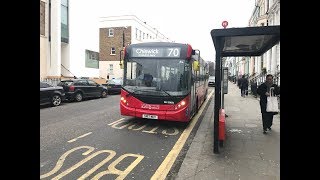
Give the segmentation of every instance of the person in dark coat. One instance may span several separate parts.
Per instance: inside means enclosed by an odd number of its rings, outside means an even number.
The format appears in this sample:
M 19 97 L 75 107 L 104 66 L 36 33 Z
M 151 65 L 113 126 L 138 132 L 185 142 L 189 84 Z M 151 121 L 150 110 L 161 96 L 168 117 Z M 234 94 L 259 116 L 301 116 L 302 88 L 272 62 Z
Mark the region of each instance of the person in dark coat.
M 248 86 L 249 84 L 248 79 L 244 76 L 246 75 L 243 75 L 240 82 L 241 96 L 244 97 L 245 97 L 246 93 L 247 89 L 248 91 Z
M 239 88 L 240 90 L 241 88 L 241 84 L 242 78 L 240 78 L 240 75 L 238 79 L 237 77 L 237 85 Z
M 273 87 L 273 91 L 275 95 L 279 95 L 280 93 L 280 89 L 277 85 L 273 83 L 273 76 L 270 74 L 269 73 L 266 77 L 266 82 L 260 85 L 257 90 L 257 94 L 261 95 L 260 96 L 260 106 L 262 115 L 263 129 L 263 133 L 266 134 L 267 129 L 270 130 L 273 122 L 273 116 L 277 113 L 271 112 L 266 112 L 267 100 L 267 96 L 271 95 L 270 94 L 270 88 Z

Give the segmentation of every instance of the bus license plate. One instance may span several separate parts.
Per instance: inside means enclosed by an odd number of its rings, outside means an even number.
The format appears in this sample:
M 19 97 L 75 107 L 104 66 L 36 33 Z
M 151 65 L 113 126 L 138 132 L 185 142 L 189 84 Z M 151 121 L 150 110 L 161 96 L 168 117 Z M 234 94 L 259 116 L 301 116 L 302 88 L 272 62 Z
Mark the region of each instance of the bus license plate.
M 142 118 L 153 119 L 158 119 L 158 116 L 156 115 L 142 114 Z

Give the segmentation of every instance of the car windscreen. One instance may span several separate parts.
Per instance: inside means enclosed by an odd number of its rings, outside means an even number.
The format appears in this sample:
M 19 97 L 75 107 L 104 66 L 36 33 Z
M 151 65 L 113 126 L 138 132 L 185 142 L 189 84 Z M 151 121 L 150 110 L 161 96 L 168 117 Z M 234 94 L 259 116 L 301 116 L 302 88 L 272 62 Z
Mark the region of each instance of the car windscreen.
M 107 84 L 110 85 L 108 84 L 112 85 L 110 84 L 117 85 L 122 85 L 122 80 L 118 80 L 112 79 L 113 80 L 108 80 Z

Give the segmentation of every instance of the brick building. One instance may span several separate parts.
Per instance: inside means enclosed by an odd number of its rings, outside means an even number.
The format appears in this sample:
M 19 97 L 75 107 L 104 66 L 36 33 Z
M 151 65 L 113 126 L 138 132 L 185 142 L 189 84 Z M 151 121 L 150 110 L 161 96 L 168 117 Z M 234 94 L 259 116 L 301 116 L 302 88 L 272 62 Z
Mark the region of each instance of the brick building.
M 145 22 L 133 15 L 125 15 L 123 16 L 112 16 L 100 18 L 99 41 L 99 63 L 100 77 L 107 79 L 118 78 L 122 78 L 123 74 L 123 70 L 119 67 L 120 59 L 120 53 L 124 46 L 131 44 L 136 44 L 136 43 L 156 41 L 161 42 L 170 42 L 171 40 L 165 36 L 156 29 L 150 26 Z

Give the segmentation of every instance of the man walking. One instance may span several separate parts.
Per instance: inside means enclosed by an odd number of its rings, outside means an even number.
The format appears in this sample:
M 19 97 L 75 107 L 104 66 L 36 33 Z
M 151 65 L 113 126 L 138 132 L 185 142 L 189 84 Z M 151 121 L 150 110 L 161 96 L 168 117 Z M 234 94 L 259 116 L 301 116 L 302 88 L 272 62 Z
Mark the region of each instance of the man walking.
M 248 79 L 244 76 L 246 75 L 243 75 L 240 82 L 241 96 L 244 97 L 246 96 L 246 92 L 248 89 L 248 84 L 249 86 Z
M 280 88 L 275 84 L 273 84 L 273 76 L 270 74 L 269 73 L 266 77 L 266 82 L 260 85 L 257 90 L 257 94 L 261 95 L 260 96 L 260 106 L 262 115 L 263 129 L 263 133 L 266 134 L 267 129 L 270 130 L 273 122 L 273 116 L 277 113 L 272 112 L 268 112 L 266 111 L 267 103 L 267 96 L 270 96 L 270 90 L 273 90 L 273 92 L 275 95 L 279 95 L 280 93 Z M 272 87 L 274 88 L 271 88 Z

